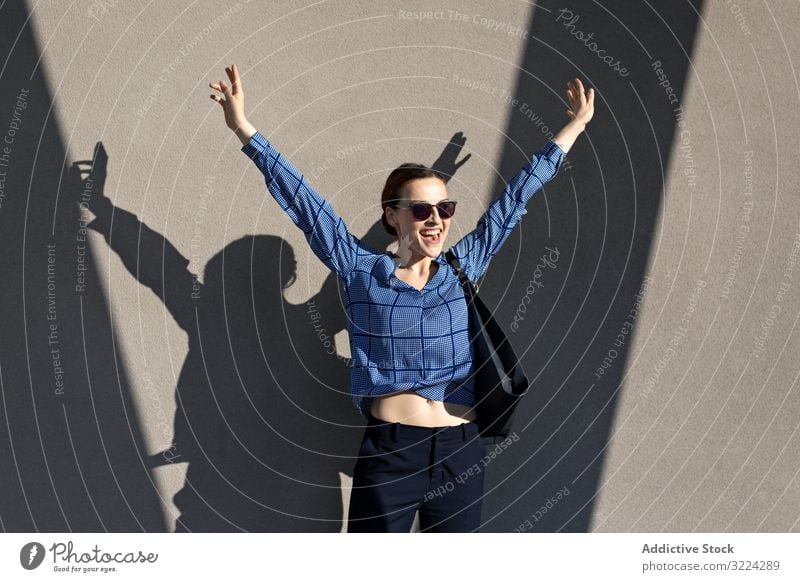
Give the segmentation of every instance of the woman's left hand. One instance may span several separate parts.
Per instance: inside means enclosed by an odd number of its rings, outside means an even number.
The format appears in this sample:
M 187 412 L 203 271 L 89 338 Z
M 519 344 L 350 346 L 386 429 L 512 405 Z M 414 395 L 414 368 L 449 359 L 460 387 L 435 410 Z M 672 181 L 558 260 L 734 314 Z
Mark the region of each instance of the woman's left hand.
M 567 82 L 567 98 L 570 104 L 570 109 L 565 112 L 571 119 L 579 121 L 585 125 L 591 120 L 594 112 L 594 97 L 595 93 L 593 87 L 585 91 L 582 82 L 577 78 L 573 81 Z

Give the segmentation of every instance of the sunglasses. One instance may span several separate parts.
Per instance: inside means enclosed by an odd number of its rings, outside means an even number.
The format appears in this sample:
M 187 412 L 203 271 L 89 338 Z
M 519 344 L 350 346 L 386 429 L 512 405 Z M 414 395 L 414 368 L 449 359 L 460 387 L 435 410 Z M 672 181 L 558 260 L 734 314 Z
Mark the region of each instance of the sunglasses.
M 417 221 L 423 221 L 428 219 L 431 215 L 435 206 L 439 215 L 443 219 L 450 219 L 454 214 L 457 201 L 441 201 L 435 205 L 423 202 L 418 202 L 410 203 L 401 206 L 396 202 L 392 204 L 393 207 L 402 208 L 407 208 L 411 209 L 412 214 Z

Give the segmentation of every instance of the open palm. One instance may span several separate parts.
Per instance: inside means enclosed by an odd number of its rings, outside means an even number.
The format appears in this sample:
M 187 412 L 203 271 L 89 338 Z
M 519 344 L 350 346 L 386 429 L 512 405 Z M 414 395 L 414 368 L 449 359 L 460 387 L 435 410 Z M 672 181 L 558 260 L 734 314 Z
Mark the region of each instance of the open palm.
M 585 124 L 591 120 L 594 112 L 594 98 L 595 92 L 593 88 L 585 90 L 580 79 L 577 78 L 573 81 L 568 81 L 566 94 L 570 105 L 570 109 L 566 111 L 568 116 Z
M 221 105 L 224 111 L 226 125 L 232 130 L 236 130 L 242 123 L 245 119 L 244 108 L 244 93 L 237 66 L 234 64 L 225 68 L 231 84 L 230 87 L 223 79 L 216 83 L 209 83 L 210 87 L 222 94 L 222 96 L 213 94 L 210 97 Z

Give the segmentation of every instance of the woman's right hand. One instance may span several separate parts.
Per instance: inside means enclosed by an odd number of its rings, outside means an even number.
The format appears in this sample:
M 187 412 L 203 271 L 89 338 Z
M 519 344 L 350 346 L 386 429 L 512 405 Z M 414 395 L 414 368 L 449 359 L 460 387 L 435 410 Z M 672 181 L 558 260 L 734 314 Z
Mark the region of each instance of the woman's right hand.
M 223 108 L 226 125 L 240 136 L 240 140 L 244 137 L 250 138 L 248 134 L 253 135 L 252 126 L 247 122 L 244 111 L 244 93 L 237 66 L 235 64 L 225 68 L 226 73 L 230 80 L 230 87 L 223 79 L 217 83 L 209 83 L 210 87 L 223 95 L 210 94 L 211 99 L 217 101 Z

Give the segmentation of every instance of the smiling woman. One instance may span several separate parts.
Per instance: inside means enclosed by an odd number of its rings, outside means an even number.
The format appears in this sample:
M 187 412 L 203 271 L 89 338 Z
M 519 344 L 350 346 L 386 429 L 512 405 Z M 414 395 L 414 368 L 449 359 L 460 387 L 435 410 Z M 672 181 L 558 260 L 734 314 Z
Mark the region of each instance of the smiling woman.
M 223 95 L 210 96 L 223 106 L 226 124 L 241 139 L 243 152 L 256 163 L 274 200 L 303 232 L 315 255 L 339 277 L 345 290 L 351 352 L 351 399 L 368 422 L 355 467 L 347 531 L 409 531 L 418 509 L 421 531 L 452 532 L 479 531 L 483 486 L 483 475 L 459 480 L 459 476 L 483 458 L 484 449 L 476 423 L 474 378 L 466 299 L 459 278 L 449 266 L 443 250 L 457 203 L 449 200 L 444 175 L 421 164 L 403 164 L 389 174 L 381 196 L 382 222 L 388 232 L 397 237 L 398 253 L 372 251 L 355 238 L 328 201 L 310 185 L 303 174 L 245 119 L 242 83 L 235 65 L 225 70 L 232 84 L 211 82 L 210 87 Z M 570 122 L 525 165 L 484 213 L 475 228 L 450 248 L 473 283 L 483 276 L 489 263 L 526 211 L 526 204 L 541 187 L 556 175 L 569 149 L 593 115 L 594 90 L 585 91 L 579 79 L 566 84 Z M 426 492 L 443 488 L 447 493 L 428 498 Z
M 395 169 L 388 177 L 381 196 L 381 204 L 383 211 L 382 222 L 387 232 L 398 238 L 399 277 L 407 273 L 401 269 L 411 269 L 408 273 L 410 279 L 425 277 L 426 273 L 422 271 L 414 272 L 413 265 L 424 257 L 435 258 L 440 252 L 448 231 L 450 221 L 455 211 L 455 202 L 447 199 L 446 178 L 438 172 L 421 164 L 406 163 Z

